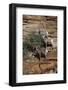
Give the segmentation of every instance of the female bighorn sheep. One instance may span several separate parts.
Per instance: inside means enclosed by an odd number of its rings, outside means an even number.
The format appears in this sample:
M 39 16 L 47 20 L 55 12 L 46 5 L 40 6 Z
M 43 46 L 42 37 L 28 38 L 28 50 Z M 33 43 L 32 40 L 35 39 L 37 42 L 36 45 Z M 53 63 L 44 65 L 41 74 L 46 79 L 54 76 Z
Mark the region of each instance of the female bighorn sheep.
M 42 32 L 41 34 L 45 44 L 45 48 L 47 48 L 49 46 L 53 47 L 51 48 L 53 49 L 57 47 L 56 44 L 57 46 L 56 41 L 56 39 L 54 39 L 47 36 L 49 35 L 47 31 L 46 32 Z
M 42 56 L 43 58 L 44 56 L 45 60 L 48 52 L 47 48 L 42 47 L 42 48 L 37 47 L 35 48 L 34 48 L 33 52 L 33 56 L 34 56 L 40 60 Z

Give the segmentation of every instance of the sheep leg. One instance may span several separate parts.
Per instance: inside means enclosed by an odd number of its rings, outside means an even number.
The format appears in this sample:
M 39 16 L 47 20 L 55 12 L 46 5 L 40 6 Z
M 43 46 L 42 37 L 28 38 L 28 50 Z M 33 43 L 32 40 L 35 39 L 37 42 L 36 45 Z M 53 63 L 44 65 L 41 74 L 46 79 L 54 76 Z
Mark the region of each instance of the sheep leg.
M 42 64 L 40 63 L 41 57 L 41 52 L 39 52 L 39 67 L 41 72 L 39 73 L 42 74 L 42 70 L 40 65 Z

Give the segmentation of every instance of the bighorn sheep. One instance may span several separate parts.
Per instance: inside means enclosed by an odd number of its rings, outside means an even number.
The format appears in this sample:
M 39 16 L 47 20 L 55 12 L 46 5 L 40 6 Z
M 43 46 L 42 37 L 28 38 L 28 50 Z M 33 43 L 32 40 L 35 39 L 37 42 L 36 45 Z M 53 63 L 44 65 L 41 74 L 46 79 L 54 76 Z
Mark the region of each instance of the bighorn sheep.
M 47 48 L 49 45 L 50 47 L 51 45 L 52 49 L 57 47 L 56 44 L 57 46 L 56 41 L 56 39 L 54 39 L 47 36 L 49 35 L 47 31 L 45 32 L 41 32 L 41 34 L 45 44 L 45 48 Z
M 41 48 L 35 47 L 37 48 L 34 48 L 33 52 L 33 56 L 34 56 L 40 60 L 42 56 L 43 57 L 46 58 L 47 56 L 48 51 L 47 48 Z

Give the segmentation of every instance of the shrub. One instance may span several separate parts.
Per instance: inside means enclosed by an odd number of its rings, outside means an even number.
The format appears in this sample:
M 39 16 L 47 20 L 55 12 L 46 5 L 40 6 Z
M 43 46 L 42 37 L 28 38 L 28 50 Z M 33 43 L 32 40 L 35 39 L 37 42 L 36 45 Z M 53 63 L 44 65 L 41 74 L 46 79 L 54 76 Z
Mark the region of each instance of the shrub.
M 33 45 L 40 46 L 40 48 L 43 44 L 43 39 L 41 35 L 42 34 L 36 33 L 32 33 L 30 36 L 30 44 Z
M 32 32 L 32 33 L 28 35 L 29 39 L 27 37 L 26 40 L 23 41 L 23 54 L 24 56 L 27 55 L 28 52 L 31 51 L 31 50 L 33 46 L 37 46 L 38 47 L 39 45 L 40 49 L 44 44 L 43 38 L 42 38 L 41 34 L 34 32 Z

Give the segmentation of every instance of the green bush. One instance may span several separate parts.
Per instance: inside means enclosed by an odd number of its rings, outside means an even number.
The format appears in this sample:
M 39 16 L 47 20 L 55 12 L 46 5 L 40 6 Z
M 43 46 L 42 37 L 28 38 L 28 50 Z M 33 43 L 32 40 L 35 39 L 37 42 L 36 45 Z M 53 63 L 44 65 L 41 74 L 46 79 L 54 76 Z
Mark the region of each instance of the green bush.
M 30 39 L 30 43 L 33 45 L 40 46 L 40 48 L 43 44 L 43 39 L 40 34 L 31 34 Z
M 24 39 L 23 46 L 23 54 L 26 55 L 27 55 L 27 54 L 31 49 L 32 46 L 37 46 L 42 47 L 44 43 L 43 39 L 41 35 L 41 34 L 33 32 L 32 33 L 28 35 L 29 39 L 27 37 L 25 41 Z

